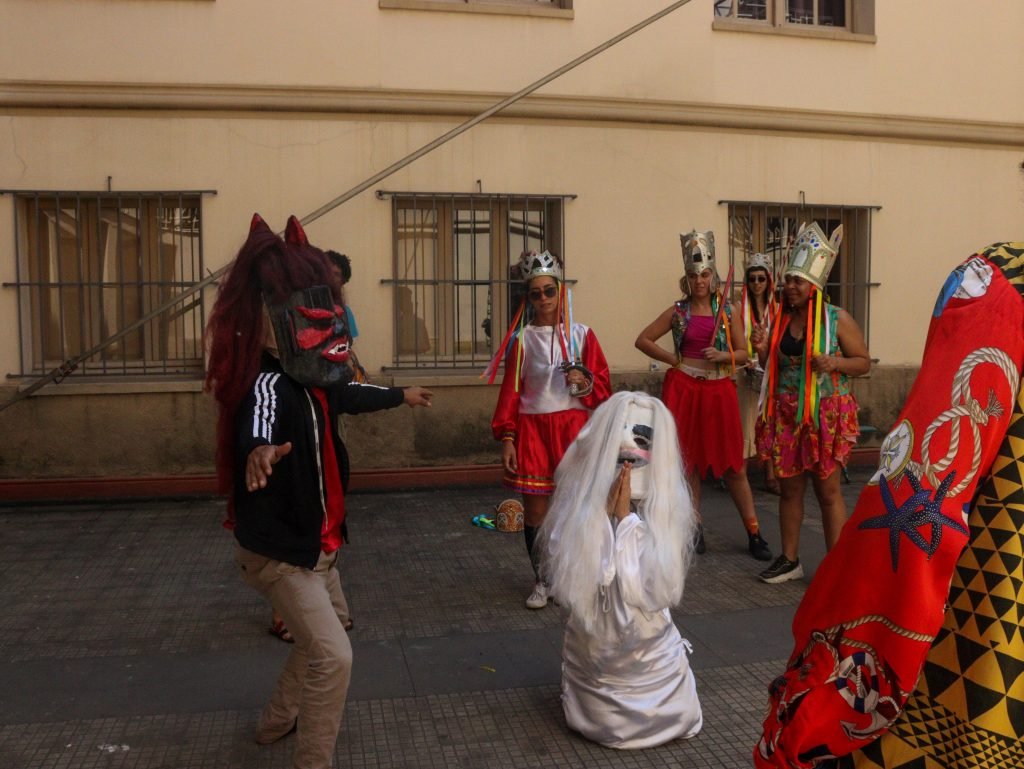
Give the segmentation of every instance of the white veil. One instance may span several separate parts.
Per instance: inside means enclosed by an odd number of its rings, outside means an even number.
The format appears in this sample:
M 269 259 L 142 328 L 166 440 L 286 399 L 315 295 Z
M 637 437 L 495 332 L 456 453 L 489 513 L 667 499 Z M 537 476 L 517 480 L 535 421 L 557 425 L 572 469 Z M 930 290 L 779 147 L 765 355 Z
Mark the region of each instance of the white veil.
M 654 432 L 649 464 L 647 496 L 637 502 L 637 514 L 646 522 L 651 536 L 651 547 L 643 549 L 641 568 L 652 589 L 652 601 L 667 608 L 680 602 L 692 553 L 696 517 L 684 475 L 675 422 L 662 401 L 640 392 L 620 392 L 598 407 L 566 453 L 555 473 L 556 490 L 537 540 L 542 547 L 542 573 L 556 599 L 571 610 L 588 629 L 592 628 L 599 611 L 599 593 L 611 531 L 608 512 L 608 493 L 619 471 L 617 464 L 623 427 L 631 404 L 652 408 Z

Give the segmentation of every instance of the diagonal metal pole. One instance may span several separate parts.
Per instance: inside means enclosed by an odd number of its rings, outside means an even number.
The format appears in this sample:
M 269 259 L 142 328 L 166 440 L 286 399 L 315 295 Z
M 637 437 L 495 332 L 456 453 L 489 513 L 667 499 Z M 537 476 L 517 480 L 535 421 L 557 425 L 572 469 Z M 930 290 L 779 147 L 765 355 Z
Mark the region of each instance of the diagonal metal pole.
M 300 223 L 307 225 L 411 163 L 578 66 L 690 2 L 690 0 L 677 0 L 666 7 L 494 105 L 406 156 L 302 218 Z M 217 281 L 232 266 L 230 261 L 198 283 L 169 300 L 138 320 L 86 351 L 58 366 L 17 392 L 0 406 L 0 412 L 49 384 L 61 382 L 83 362 L 105 348 L 137 330 L 153 319 Z
M 310 223 L 410 163 L 440 146 L 576 67 L 686 4 L 691 0 L 678 0 L 667 7 L 601 44 L 489 108 L 478 115 L 446 133 L 402 159 L 306 216 L 301 221 L 303 225 Z

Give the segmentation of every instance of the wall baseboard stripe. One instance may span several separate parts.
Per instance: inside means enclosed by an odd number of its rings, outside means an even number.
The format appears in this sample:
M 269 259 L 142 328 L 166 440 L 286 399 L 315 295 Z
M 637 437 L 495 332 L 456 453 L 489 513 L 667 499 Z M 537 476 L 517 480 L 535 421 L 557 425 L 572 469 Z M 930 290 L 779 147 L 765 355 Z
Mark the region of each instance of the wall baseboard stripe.
M 0 504 L 9 503 L 44 502 L 70 503 L 87 501 L 171 497 L 209 497 L 217 494 L 215 476 L 198 474 L 171 476 L 72 478 L 22 479 L 0 479 Z M 415 489 L 490 486 L 500 485 L 503 473 L 500 465 L 451 466 L 375 469 L 352 472 L 349 493 L 378 492 Z M 853 449 L 850 462 L 854 466 L 869 466 L 878 464 L 879 452 L 878 447 L 862 447 Z

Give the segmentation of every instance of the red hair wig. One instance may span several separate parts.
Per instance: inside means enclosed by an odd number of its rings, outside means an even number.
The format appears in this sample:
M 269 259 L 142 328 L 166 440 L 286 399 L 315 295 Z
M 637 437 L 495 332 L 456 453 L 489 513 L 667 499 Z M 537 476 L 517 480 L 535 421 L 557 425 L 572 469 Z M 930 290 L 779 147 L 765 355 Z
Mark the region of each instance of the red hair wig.
M 206 328 L 206 343 L 209 355 L 205 389 L 213 394 L 218 406 L 216 461 L 219 489 L 223 494 L 232 492 L 235 457 L 235 421 L 237 410 L 257 376 L 267 334 L 272 332 L 265 323 L 264 302 L 279 303 L 295 291 L 318 285 L 331 285 L 331 273 L 329 262 L 320 250 L 310 245 L 297 219 L 289 219 L 287 242 L 276 235 L 258 214 L 254 214 L 247 239 L 239 251 L 228 272 L 220 282 L 217 297 Z

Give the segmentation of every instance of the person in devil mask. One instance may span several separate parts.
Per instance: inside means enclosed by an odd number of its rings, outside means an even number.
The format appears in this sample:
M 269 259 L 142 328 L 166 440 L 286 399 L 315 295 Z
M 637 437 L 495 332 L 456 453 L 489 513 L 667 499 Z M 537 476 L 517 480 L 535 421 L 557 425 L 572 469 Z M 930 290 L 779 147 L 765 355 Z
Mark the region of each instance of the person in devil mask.
M 346 315 L 340 293 L 331 287 L 331 267 L 322 251 L 310 245 L 297 219 L 290 217 L 284 241 L 256 214 L 247 239 L 220 288 L 207 329 L 209 364 L 206 385 L 218 402 L 217 465 L 221 489 L 228 494 L 228 520 L 237 541 L 235 560 L 246 582 L 269 600 L 296 642 L 259 721 L 255 741 L 267 745 L 297 731 L 293 765 L 297 769 L 325 769 L 331 765 L 350 679 L 352 651 L 344 626 L 348 611 L 337 571 L 349 470 L 348 453 L 337 432 L 338 414 L 374 411 L 401 405 L 430 406 L 431 392 L 422 388 L 379 387 L 352 382 Z

